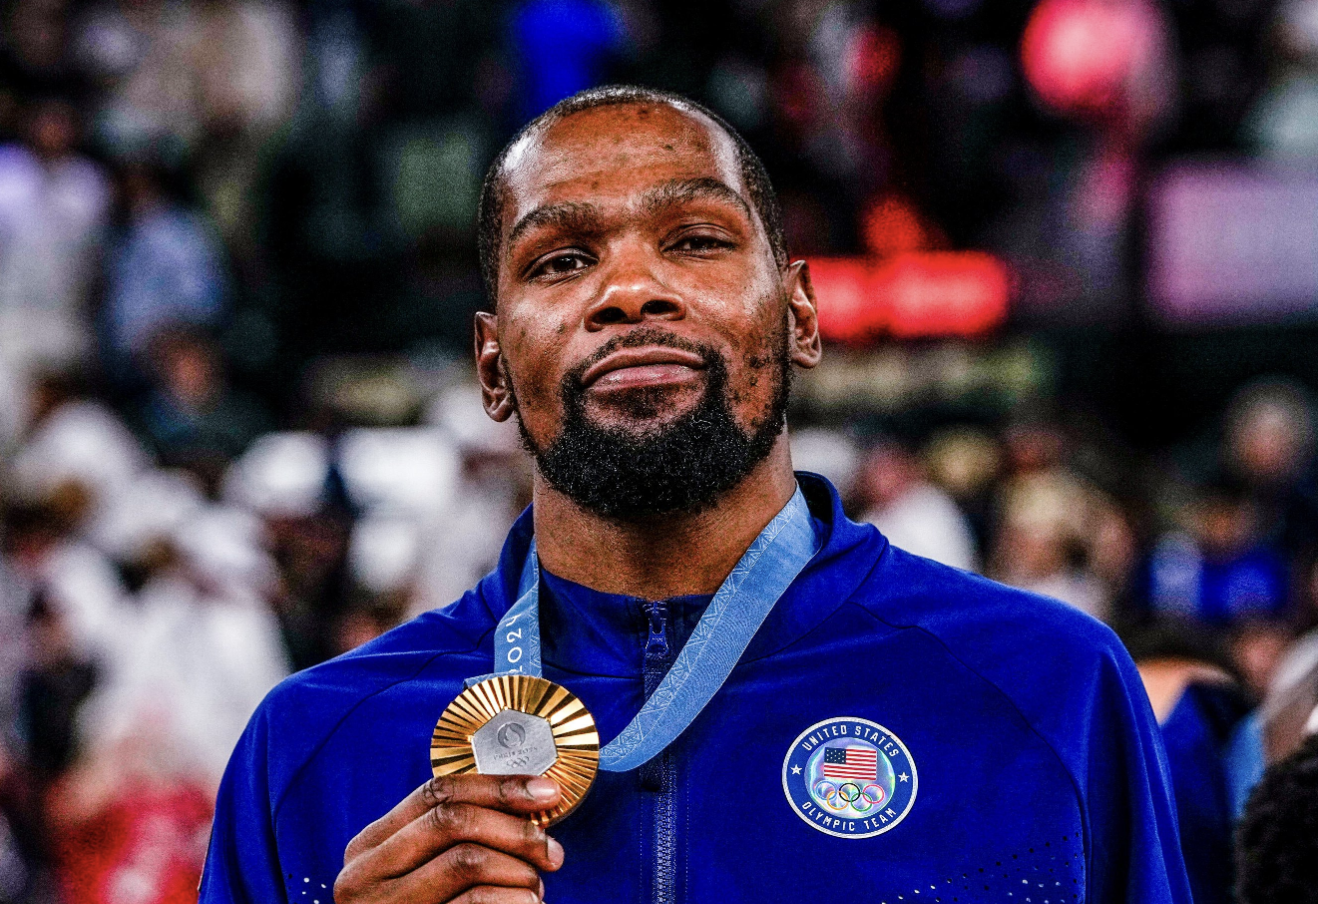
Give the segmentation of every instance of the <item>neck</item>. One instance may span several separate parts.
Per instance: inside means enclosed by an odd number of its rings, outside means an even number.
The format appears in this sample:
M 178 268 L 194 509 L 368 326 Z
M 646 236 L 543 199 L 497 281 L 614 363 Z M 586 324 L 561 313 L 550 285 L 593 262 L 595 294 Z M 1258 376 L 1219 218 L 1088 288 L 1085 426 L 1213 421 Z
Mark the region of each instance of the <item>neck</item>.
M 534 489 L 534 523 L 538 551 L 543 566 L 557 576 L 602 592 L 652 599 L 664 599 L 682 595 L 714 593 L 758 535 L 789 501 L 796 488 L 785 431 L 775 444 L 768 457 L 710 508 L 695 514 L 676 514 L 635 523 L 612 520 L 583 509 L 548 485 L 537 472 Z

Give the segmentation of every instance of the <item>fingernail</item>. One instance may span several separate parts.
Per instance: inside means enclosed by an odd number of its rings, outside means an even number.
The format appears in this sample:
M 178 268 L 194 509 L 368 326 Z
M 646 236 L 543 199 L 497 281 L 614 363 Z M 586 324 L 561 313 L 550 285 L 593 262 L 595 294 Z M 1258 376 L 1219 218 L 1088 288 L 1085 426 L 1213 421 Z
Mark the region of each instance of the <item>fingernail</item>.
M 560 867 L 564 860 L 564 850 L 561 844 L 551 837 L 547 839 L 547 846 L 548 858 L 555 868 Z
M 534 800 L 546 801 L 554 797 L 557 792 L 557 786 L 553 781 L 545 778 L 537 777 L 528 781 L 526 785 L 526 789 L 530 797 Z

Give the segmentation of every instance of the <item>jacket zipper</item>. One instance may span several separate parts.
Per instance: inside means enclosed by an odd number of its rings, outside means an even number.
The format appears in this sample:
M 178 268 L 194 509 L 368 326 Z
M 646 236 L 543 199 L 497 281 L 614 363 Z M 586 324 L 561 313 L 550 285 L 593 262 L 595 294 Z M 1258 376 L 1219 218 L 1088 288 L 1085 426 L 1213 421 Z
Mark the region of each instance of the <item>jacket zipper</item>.
M 653 838 L 654 862 L 652 893 L 649 899 L 654 904 L 676 904 L 676 880 L 677 839 L 676 834 L 676 767 L 672 751 L 666 750 L 640 768 L 640 782 L 643 789 L 653 793 L 654 819 L 654 834 Z M 664 601 L 644 601 L 648 625 L 644 665 L 644 691 L 647 699 L 657 688 L 672 663 L 673 654 L 668 635 L 668 610 Z

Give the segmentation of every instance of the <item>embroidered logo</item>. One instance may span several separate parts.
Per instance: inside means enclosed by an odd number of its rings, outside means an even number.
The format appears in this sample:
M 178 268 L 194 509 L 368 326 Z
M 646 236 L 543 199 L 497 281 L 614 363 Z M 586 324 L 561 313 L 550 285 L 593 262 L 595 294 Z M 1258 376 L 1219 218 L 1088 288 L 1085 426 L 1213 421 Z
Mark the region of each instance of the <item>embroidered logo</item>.
M 783 786 L 787 798 L 798 816 L 817 830 L 842 838 L 866 838 L 887 832 L 903 820 L 914 804 L 919 782 L 915 764 L 905 745 L 891 731 L 869 720 L 853 717 L 838 717 L 816 723 L 800 734 L 789 748 L 783 767 Z

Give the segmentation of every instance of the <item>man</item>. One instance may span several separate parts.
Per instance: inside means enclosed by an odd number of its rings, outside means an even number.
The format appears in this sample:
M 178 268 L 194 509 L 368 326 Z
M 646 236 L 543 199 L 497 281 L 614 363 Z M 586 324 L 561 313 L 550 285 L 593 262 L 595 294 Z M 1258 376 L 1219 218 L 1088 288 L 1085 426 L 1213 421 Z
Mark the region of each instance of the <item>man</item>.
M 792 471 L 783 419 L 791 366 L 813 367 L 821 357 L 815 304 L 806 264 L 787 260 L 773 194 L 759 161 L 725 123 L 681 97 L 616 87 L 567 99 L 527 127 L 492 166 L 482 204 L 482 259 L 495 310 L 477 322 L 477 360 L 487 413 L 497 420 L 516 417 L 536 463 L 533 507 L 513 527 L 498 569 L 452 607 L 423 615 L 354 653 L 298 675 L 275 690 L 253 719 L 221 788 L 202 901 L 390 902 L 764 902 L 855 896 L 874 901 L 1189 901 L 1157 730 L 1133 666 L 1107 628 L 1067 608 L 892 549 L 875 529 L 848 521 L 830 484 Z M 574 692 L 593 713 L 603 742 L 626 733 L 691 636 L 716 647 L 732 635 L 700 620 L 762 574 L 762 560 L 746 562 L 784 518 L 805 532 L 789 551 L 805 566 L 772 606 L 720 688 L 662 751 L 634 770 L 602 772 L 581 806 L 546 835 L 527 818 L 559 802 L 560 789 L 547 780 L 473 775 L 430 781 L 429 742 L 436 719 L 469 678 L 493 670 L 496 626 L 518 599 L 534 535 L 545 676 Z

